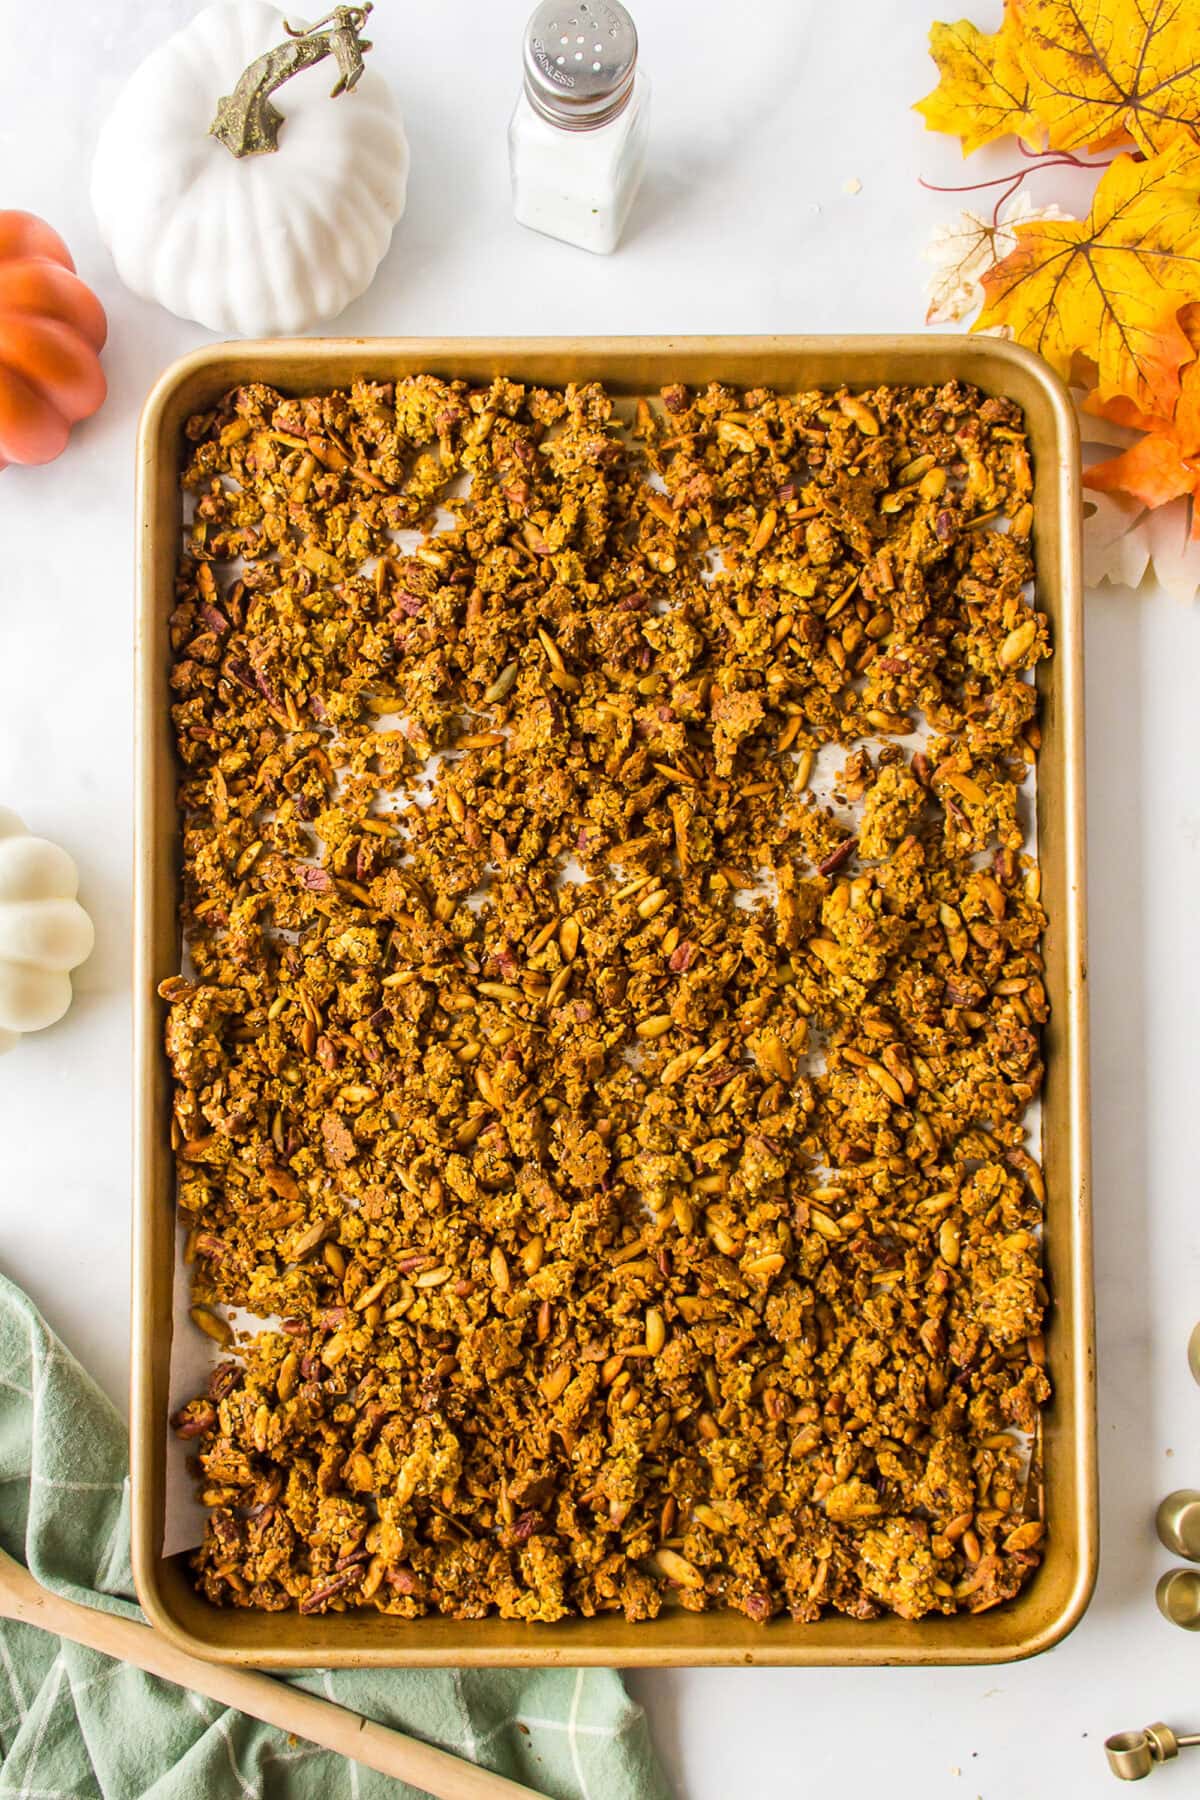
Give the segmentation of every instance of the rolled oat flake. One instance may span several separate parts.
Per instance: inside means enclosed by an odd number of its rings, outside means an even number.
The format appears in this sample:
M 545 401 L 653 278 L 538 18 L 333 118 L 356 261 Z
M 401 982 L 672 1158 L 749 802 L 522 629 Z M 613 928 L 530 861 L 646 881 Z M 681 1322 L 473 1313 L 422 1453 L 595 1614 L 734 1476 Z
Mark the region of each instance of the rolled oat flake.
M 528 20 L 523 41 L 524 84 L 509 126 L 509 144 L 514 213 L 519 223 L 595 253 L 608 253 L 616 248 L 639 185 L 644 165 L 650 101 L 649 83 L 638 66 L 638 38 L 633 19 L 619 0 L 543 0 Z

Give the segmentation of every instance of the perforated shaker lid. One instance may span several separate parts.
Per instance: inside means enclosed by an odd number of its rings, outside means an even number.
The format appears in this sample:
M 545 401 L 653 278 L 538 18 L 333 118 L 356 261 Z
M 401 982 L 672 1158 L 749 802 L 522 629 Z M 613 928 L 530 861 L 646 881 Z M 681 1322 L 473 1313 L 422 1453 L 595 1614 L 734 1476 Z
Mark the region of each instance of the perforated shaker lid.
M 637 31 L 631 16 L 619 0 L 543 0 L 529 19 L 524 36 L 523 57 L 525 90 L 533 109 L 552 124 L 571 130 L 587 130 L 606 124 L 623 110 L 632 92 L 638 53 Z

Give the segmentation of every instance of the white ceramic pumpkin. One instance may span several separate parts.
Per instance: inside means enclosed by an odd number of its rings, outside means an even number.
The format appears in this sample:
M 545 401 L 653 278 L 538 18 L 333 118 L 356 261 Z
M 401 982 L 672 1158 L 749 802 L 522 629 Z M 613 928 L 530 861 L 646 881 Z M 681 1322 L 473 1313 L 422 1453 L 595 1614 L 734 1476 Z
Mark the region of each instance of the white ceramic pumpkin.
M 79 880 L 74 862 L 66 852 L 49 841 L 31 835 L 16 814 L 0 806 L 0 1053 L 12 1048 L 19 1035 L 54 1024 L 67 1011 L 72 995 L 69 971 L 87 958 L 93 946 L 94 932 L 91 920 L 75 898 Z
M 249 154 L 210 134 L 217 110 L 261 57 L 290 54 L 298 36 L 318 43 L 317 27 L 300 29 L 267 0 L 217 0 L 149 55 L 125 86 L 100 133 L 92 170 L 92 200 L 97 219 L 122 280 L 136 293 L 220 333 L 251 336 L 297 333 L 339 313 L 370 284 L 405 206 L 409 154 L 400 110 L 383 77 L 360 62 L 347 80 L 341 47 L 367 48 L 355 35 L 367 8 L 337 8 L 323 42 L 335 49 L 342 79 L 330 98 L 330 63 L 317 61 L 273 82 L 262 79 L 256 103 L 278 128 L 277 148 Z M 278 113 L 267 96 L 280 86 Z

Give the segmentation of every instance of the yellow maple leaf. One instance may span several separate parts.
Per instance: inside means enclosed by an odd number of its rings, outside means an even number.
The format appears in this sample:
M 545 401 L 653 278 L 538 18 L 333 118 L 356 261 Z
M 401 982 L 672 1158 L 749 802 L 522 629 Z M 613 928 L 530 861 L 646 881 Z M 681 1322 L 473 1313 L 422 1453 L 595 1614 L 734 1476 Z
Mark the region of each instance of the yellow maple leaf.
M 1018 341 L 1036 350 L 1065 377 L 1077 352 L 1095 362 L 1100 399 L 1123 395 L 1148 414 L 1171 416 L 1179 390 L 1179 367 L 1195 354 L 1176 313 L 1200 291 L 1200 145 L 1181 139 L 1160 155 L 1140 162 L 1121 154 L 1106 168 L 1085 221 L 1045 220 L 1016 227 L 1017 249 L 983 277 L 985 305 L 974 329 L 1007 328 Z
M 953 24 L 934 22 L 930 32 L 930 52 L 941 76 L 937 87 L 915 106 L 929 129 L 961 135 L 964 155 L 1002 136 L 1015 133 L 1033 148 L 1040 148 L 1045 141 L 1045 129 L 1028 106 L 1029 80 L 1018 59 L 1016 31 L 1009 16 L 999 32 L 985 35 L 966 19 Z
M 1167 414 L 1152 414 L 1140 409 L 1124 396 L 1102 397 L 1093 387 L 1094 369 L 1084 364 L 1085 394 L 1081 409 L 1087 417 L 1105 419 L 1125 429 L 1170 436 L 1182 457 L 1200 457 L 1200 303 L 1193 303 L 1181 308 L 1177 320 L 1191 346 L 1192 358 L 1181 371 L 1179 390 L 1173 410 Z
M 1049 128 L 1050 142 L 1055 148 L 1103 147 L 1128 134 L 1142 151 L 1151 155 L 1181 136 L 1200 137 L 1200 9 L 1193 0 L 1011 0 L 1012 10 L 1005 21 L 1019 33 L 1019 59 L 1029 81 L 1029 103 Z

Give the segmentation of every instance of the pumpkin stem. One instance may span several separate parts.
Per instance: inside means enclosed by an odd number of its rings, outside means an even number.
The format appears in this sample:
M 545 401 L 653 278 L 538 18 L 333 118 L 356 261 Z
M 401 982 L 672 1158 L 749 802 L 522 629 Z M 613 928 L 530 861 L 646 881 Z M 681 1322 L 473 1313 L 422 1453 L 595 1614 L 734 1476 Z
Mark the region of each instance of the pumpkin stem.
M 270 95 L 294 75 L 332 55 L 337 61 L 339 77 L 331 92 L 331 98 L 353 89 L 363 73 L 363 57 L 372 45 L 359 35 L 373 4 L 339 5 L 317 24 L 299 31 L 284 25 L 289 41 L 261 55 L 243 72 L 232 95 L 221 97 L 210 130 L 237 158 L 278 150 L 278 132 L 285 118 L 270 101 Z

